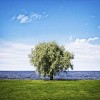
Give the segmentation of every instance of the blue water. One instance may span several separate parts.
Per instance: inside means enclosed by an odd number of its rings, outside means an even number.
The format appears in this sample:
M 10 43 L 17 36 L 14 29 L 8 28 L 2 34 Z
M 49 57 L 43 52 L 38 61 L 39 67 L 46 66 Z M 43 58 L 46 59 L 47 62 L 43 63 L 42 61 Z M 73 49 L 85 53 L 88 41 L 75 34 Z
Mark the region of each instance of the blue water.
M 53 78 L 56 79 L 74 79 L 72 80 L 76 79 L 74 80 L 81 79 L 95 79 L 99 80 L 100 78 L 100 71 L 69 71 L 67 72 L 61 72 L 58 76 L 58 74 Z M 42 77 L 38 75 L 33 71 L 0 71 L 0 79 L 34 79 L 32 80 L 44 79 Z M 47 76 L 45 79 L 49 79 Z

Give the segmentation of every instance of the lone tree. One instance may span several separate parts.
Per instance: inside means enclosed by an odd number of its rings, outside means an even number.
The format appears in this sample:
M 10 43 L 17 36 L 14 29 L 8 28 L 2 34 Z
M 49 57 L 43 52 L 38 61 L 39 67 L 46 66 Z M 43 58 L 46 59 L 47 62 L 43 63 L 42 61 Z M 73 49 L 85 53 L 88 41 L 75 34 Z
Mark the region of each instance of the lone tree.
M 47 75 L 50 77 L 50 80 L 53 80 L 53 76 L 58 72 L 66 70 L 69 68 L 73 69 L 73 65 L 71 63 L 71 59 L 74 59 L 74 55 L 67 51 L 65 49 L 63 46 L 59 46 L 56 42 L 52 41 L 54 42 L 49 42 L 45 43 L 44 41 L 44 43 L 40 43 L 36 46 L 35 46 L 34 50 L 32 47 L 31 54 L 29 54 L 29 56 L 31 64 L 35 66 L 36 67 L 36 71 L 44 77 Z

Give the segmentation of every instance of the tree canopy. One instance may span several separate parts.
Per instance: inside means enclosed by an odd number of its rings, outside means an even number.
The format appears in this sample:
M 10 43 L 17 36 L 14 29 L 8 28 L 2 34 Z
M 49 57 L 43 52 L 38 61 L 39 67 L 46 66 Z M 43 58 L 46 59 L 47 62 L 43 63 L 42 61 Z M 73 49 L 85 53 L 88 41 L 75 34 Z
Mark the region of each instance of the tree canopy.
M 37 69 L 35 70 L 44 77 L 47 75 L 50 77 L 50 80 L 53 80 L 53 76 L 58 72 L 66 70 L 70 68 L 73 69 L 73 66 L 71 62 L 71 59 L 74 59 L 74 55 L 68 51 L 67 52 L 63 46 L 59 46 L 56 42 L 52 41 L 54 42 L 46 42 L 40 43 L 37 45 L 36 45 L 34 49 L 32 47 L 31 53 L 29 55 L 30 61 L 32 65 L 35 65 L 33 66 Z

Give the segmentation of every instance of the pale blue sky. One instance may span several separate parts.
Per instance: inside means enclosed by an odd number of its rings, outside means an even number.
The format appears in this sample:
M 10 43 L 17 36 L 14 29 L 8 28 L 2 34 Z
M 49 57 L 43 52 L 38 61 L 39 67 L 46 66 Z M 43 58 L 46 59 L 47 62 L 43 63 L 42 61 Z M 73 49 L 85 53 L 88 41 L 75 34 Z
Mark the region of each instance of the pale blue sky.
M 38 43 L 42 41 L 50 41 L 54 40 L 63 45 L 67 47 L 68 44 L 68 49 L 75 53 L 76 53 L 75 68 L 75 70 L 96 70 L 100 70 L 100 58 L 99 54 L 100 44 L 100 0 L 1 0 L 0 3 L 0 32 L 0 39 L 1 47 L 0 45 L 1 50 L 0 59 L 0 70 L 28 70 L 27 69 L 31 70 L 32 68 L 29 64 L 29 62 L 26 63 L 22 63 L 29 59 L 27 59 L 27 55 L 25 59 L 24 60 L 24 56 L 20 61 L 20 59 L 18 60 L 18 58 L 22 58 L 22 50 L 25 54 L 29 53 L 30 48 Z M 78 51 L 82 51 L 83 50 L 82 45 L 85 45 L 86 51 L 87 52 L 82 53 L 78 53 Z M 94 53 L 93 54 L 89 54 L 93 57 L 95 52 L 97 56 L 96 55 L 93 59 L 86 53 L 90 53 L 90 51 Z M 82 60 L 83 58 L 84 53 L 89 56 L 88 57 L 83 59 L 89 59 L 86 61 Z M 80 66 L 82 65 L 79 65 L 88 61 L 90 61 L 87 65 L 87 63 L 82 67 L 78 67 Z M 15 57 L 18 61 L 16 62 L 18 63 L 13 63 L 12 59 L 14 60 Z M 81 59 L 80 63 L 77 66 L 77 60 L 78 60 Z M 89 65 L 92 61 L 93 62 L 93 66 L 91 69 L 91 65 Z M 18 53 L 19 57 L 14 56 L 17 52 Z M 78 49 L 74 46 L 79 46 L 79 48 Z M 19 67 L 12 67 L 14 66 L 18 66 L 19 64 Z M 91 60 L 95 59 L 95 61 L 94 62 Z M 25 48 L 29 47 L 28 50 Z M 27 65 L 24 69 L 25 64 Z M 94 65 L 99 66 L 95 68 L 96 67 Z M 87 67 L 88 65 L 88 69 L 86 69 Z M 13 52 L 16 51 L 16 53 Z M 86 68 L 83 67 L 86 66 Z

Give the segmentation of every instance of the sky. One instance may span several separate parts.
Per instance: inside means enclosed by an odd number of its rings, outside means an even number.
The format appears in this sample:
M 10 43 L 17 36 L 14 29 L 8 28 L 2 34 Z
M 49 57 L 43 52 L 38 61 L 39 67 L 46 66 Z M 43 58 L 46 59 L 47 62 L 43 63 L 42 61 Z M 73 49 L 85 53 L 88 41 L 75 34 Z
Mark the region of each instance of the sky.
M 4 71 L 4 70 L 8 71 L 19 70 L 35 70 L 34 66 L 31 65 L 29 61 L 28 54 L 30 54 L 31 48 L 34 48 L 37 44 L 41 42 L 55 41 L 60 45 L 64 45 L 65 49 L 73 53 L 74 53 L 75 57 L 72 61 L 72 62 L 74 66 L 74 71 L 100 71 L 100 0 L 0 0 L 0 71 Z

